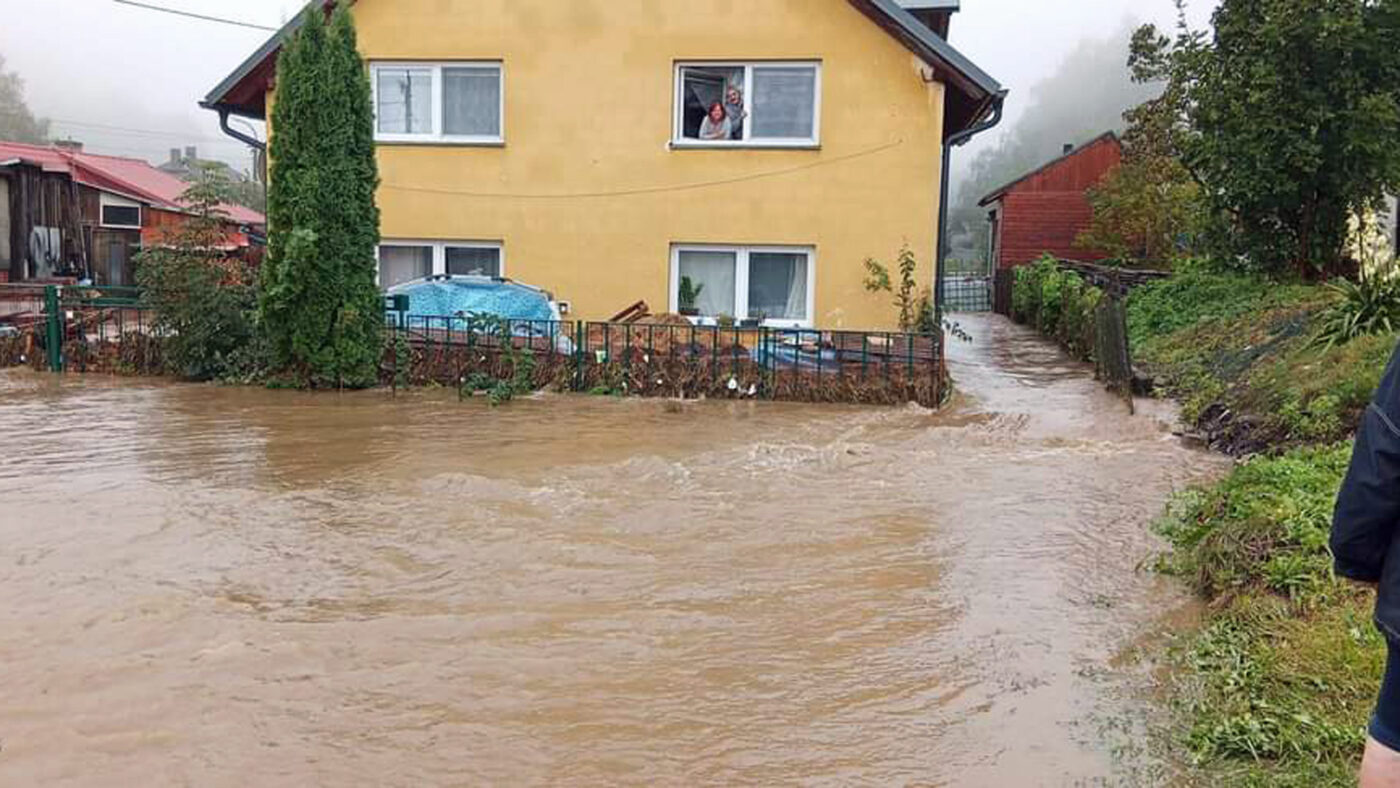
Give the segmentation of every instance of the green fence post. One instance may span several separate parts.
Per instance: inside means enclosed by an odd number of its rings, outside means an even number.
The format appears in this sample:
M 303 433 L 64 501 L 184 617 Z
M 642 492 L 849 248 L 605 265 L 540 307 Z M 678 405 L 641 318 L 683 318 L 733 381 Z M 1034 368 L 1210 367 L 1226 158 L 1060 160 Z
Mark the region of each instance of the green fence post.
M 58 286 L 48 285 L 45 289 L 46 337 L 47 362 L 51 372 L 63 372 L 62 340 L 63 336 L 62 314 Z

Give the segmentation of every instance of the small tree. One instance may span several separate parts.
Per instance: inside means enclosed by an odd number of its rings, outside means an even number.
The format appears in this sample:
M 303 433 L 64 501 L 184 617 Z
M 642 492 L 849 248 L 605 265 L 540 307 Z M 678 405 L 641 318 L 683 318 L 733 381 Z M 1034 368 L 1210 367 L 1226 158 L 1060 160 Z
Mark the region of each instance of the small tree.
M 1090 227 L 1081 234 L 1075 244 L 1084 249 L 1100 250 L 1126 263 L 1166 266 L 1175 258 L 1190 255 L 1197 247 L 1204 216 L 1203 202 L 1198 184 L 1177 157 L 1174 133 L 1184 97 L 1179 85 L 1167 85 L 1160 95 L 1123 114 L 1128 126 L 1123 135 L 1124 156 L 1122 164 L 1089 191 L 1088 198 L 1094 212 Z M 1151 82 L 1155 75 L 1134 68 L 1134 81 Z
M 178 230 L 141 252 L 136 259 L 136 280 L 143 289 L 143 298 L 154 310 L 156 327 L 162 336 L 165 359 L 169 372 L 188 379 L 201 380 L 248 376 L 256 365 L 254 327 L 255 293 L 250 272 L 240 259 L 223 254 L 227 240 L 221 203 L 226 199 L 230 185 L 219 169 L 201 167 L 181 200 L 195 215 Z
M 866 290 L 873 293 L 885 292 L 895 294 L 894 306 L 898 311 L 898 325 L 902 331 L 917 331 L 934 323 L 932 293 L 927 287 L 921 292 L 917 282 L 917 258 L 906 243 L 901 248 L 896 264 L 899 278 L 897 291 L 889 268 L 874 258 L 868 258 L 864 263 L 867 274 L 864 283 Z
M 353 21 L 344 3 L 337 5 L 328 28 L 319 4 L 313 4 L 298 34 L 284 46 L 279 62 L 270 151 L 272 170 L 268 197 L 269 251 L 260 284 L 260 316 L 277 367 L 302 385 L 362 388 L 376 382 L 382 349 L 383 307 L 374 281 L 379 216 L 374 200 L 378 179 L 373 140 L 373 114 L 368 77 L 358 51 Z

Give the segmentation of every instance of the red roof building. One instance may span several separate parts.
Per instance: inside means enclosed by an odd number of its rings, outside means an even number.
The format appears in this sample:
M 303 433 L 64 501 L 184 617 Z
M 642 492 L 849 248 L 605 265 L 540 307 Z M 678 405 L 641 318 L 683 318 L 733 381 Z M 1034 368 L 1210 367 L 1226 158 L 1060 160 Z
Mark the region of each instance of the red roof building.
M 998 269 L 1010 268 L 1035 261 L 1047 253 L 1060 258 L 1094 262 L 1108 258 L 1105 252 L 1078 247 L 1075 240 L 1092 223 L 1093 211 L 1087 192 L 1122 163 L 1122 145 L 1116 134 L 1107 133 L 1077 148 L 1070 148 L 1064 155 L 994 191 L 980 201 L 979 205 L 990 208 L 992 258 Z
M 0 141 L 0 280 L 24 281 L 61 277 L 86 278 L 103 285 L 128 285 L 134 282 L 132 259 L 139 248 L 160 243 L 168 233 L 179 228 L 193 216 L 181 198 L 189 184 L 141 160 L 84 153 L 79 145 L 38 146 Z M 254 245 L 266 222 L 264 215 L 241 206 L 226 204 L 219 206 L 226 215 L 226 252 L 235 253 Z

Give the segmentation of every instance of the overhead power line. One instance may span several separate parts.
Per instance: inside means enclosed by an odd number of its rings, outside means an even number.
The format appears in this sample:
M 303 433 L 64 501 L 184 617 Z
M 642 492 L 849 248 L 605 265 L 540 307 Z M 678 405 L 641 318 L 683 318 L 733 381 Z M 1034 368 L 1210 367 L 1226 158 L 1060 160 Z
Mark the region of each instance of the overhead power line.
M 246 147 L 244 143 L 234 141 L 230 139 L 197 134 L 188 134 L 177 131 L 137 128 L 58 118 L 46 118 L 53 124 L 65 127 L 69 126 L 98 131 L 171 140 L 179 139 L 189 142 L 205 142 L 213 144 L 225 144 Z
M 275 32 L 277 28 L 236 20 L 212 16 L 130 0 L 112 0 L 116 3 L 158 12 L 222 24 L 266 31 Z
M 401 185 L 387 182 L 382 184 L 385 189 L 398 191 L 460 197 L 500 199 L 540 200 L 610 198 L 691 191 L 775 178 L 873 156 L 898 147 L 904 144 L 903 138 L 892 142 L 861 151 L 784 168 L 715 180 L 667 185 L 657 185 L 605 191 L 540 193 L 487 192 Z

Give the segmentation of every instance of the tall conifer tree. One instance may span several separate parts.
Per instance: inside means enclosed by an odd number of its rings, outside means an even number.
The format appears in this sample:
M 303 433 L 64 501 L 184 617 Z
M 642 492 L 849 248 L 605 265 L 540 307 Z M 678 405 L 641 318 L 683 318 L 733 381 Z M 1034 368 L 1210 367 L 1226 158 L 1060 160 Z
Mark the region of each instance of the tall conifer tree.
M 280 54 L 270 132 L 271 182 L 268 195 L 269 248 L 260 283 L 260 319 L 272 353 L 274 367 L 303 385 L 322 387 L 367 386 L 375 383 L 381 349 L 382 307 L 374 282 L 375 248 L 378 242 L 378 212 L 373 199 L 378 180 L 373 143 L 373 116 L 369 81 L 357 50 L 353 20 L 343 4 L 335 10 L 329 27 L 318 3 L 307 10 L 306 21 Z

